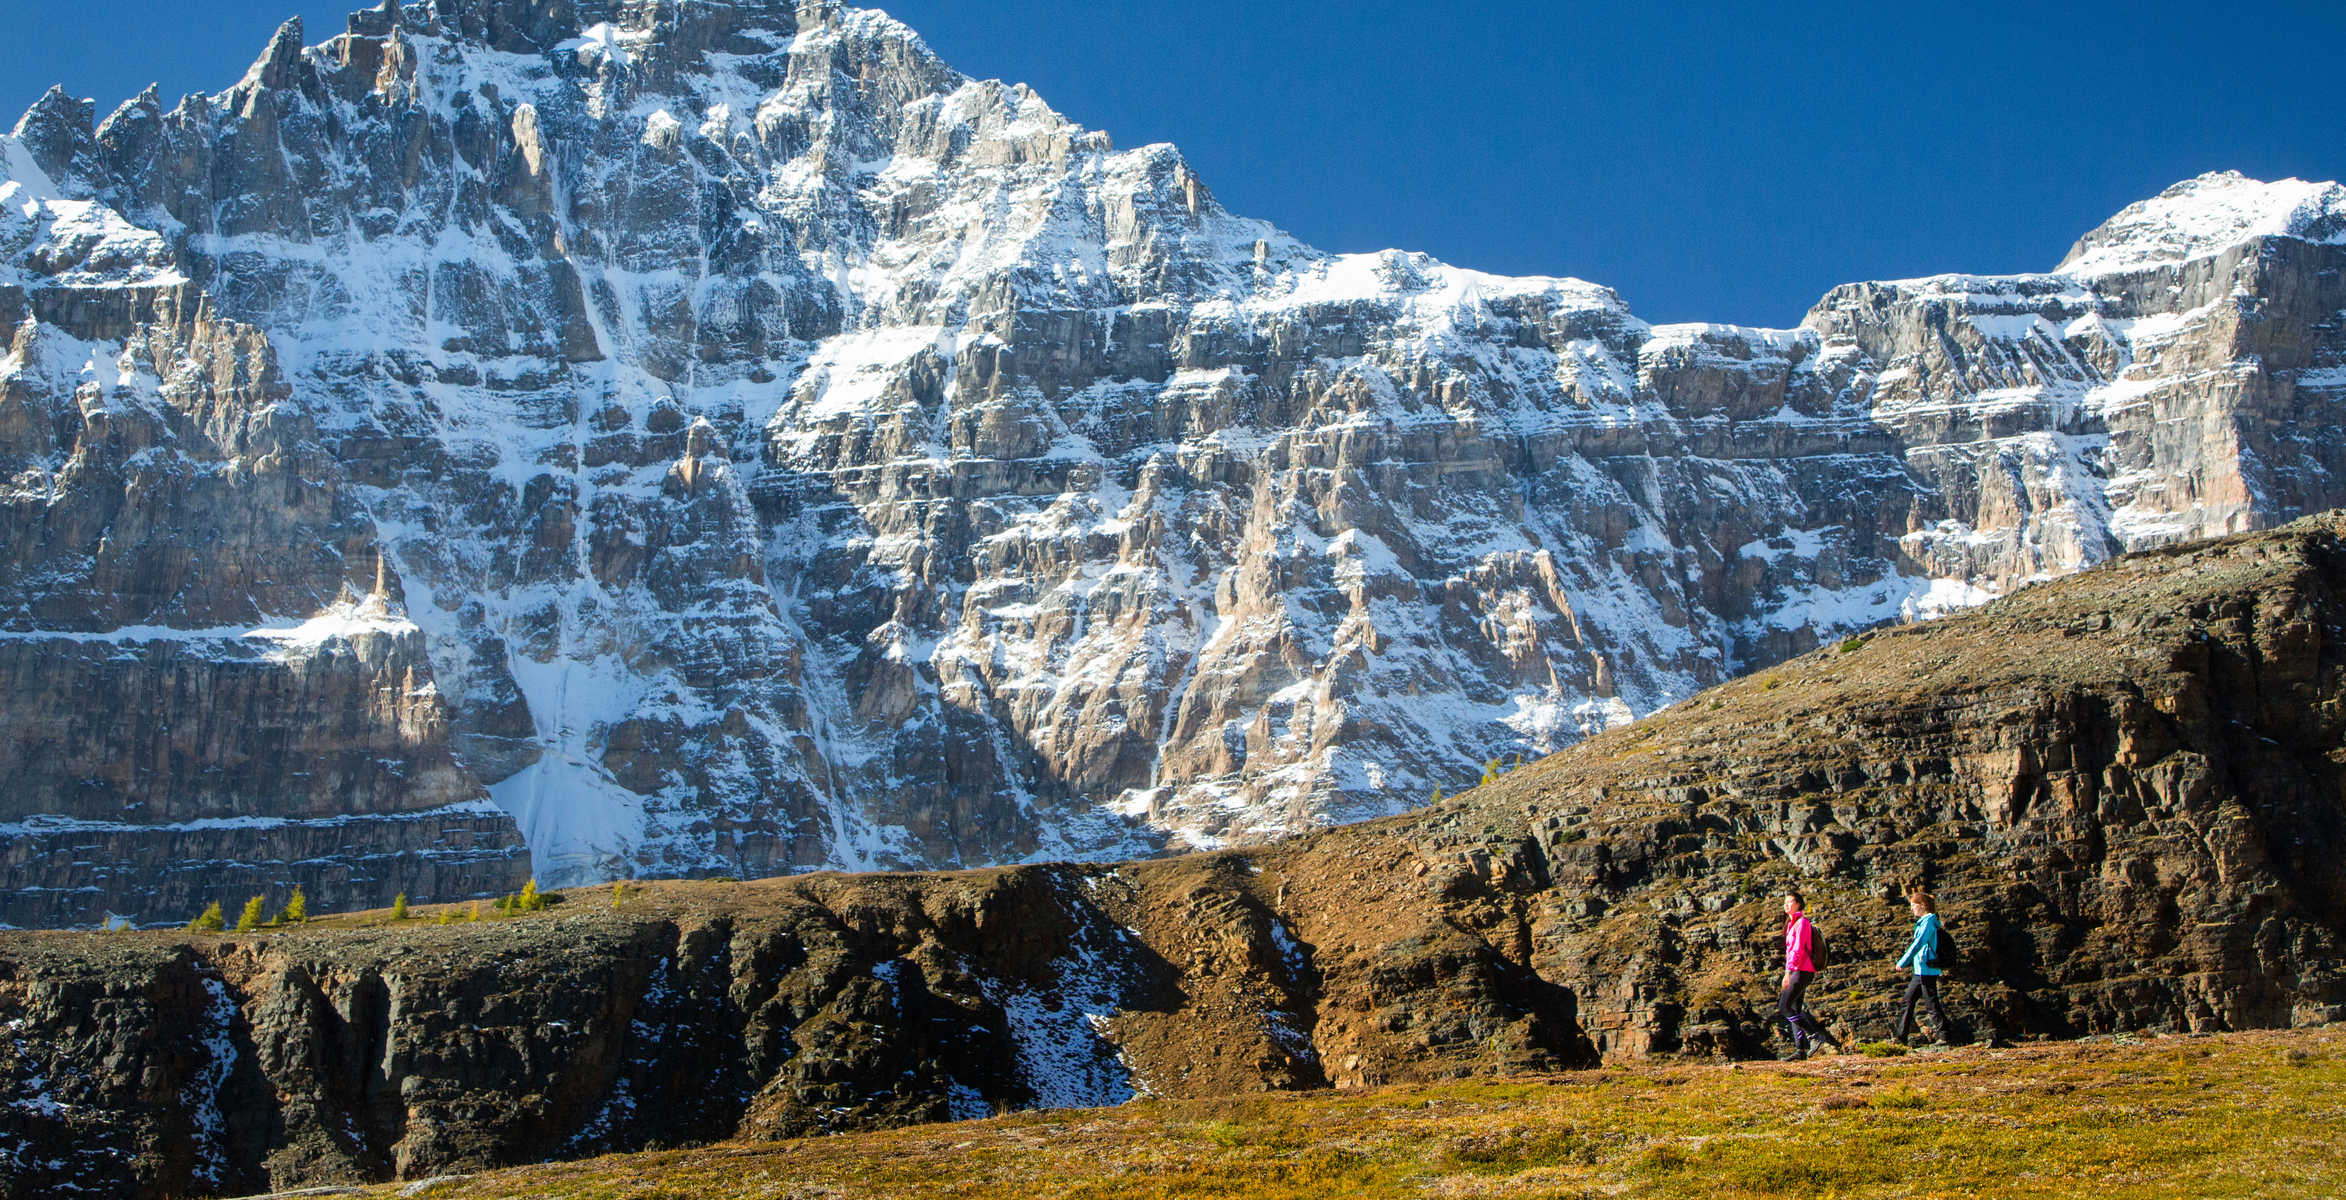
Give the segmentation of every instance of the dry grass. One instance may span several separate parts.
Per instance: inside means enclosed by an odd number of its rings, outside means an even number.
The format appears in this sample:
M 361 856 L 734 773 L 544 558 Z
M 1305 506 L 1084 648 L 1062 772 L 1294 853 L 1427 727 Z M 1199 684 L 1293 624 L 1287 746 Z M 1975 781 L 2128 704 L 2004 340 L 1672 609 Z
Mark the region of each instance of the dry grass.
M 2000 1197 L 2333 1197 L 2346 1190 L 2346 1030 L 2075 1043 L 1873 1059 L 1851 1055 L 1787 1064 L 1656 1066 L 1357 1092 L 1138 1103 L 1111 1110 L 1027 1114 L 984 1121 L 764 1145 L 733 1145 L 510 1170 L 442 1184 L 422 1193 L 436 1200 L 861 1200 L 866 1197 L 986 1200 L 1299 1200 L 1322 1197 Z

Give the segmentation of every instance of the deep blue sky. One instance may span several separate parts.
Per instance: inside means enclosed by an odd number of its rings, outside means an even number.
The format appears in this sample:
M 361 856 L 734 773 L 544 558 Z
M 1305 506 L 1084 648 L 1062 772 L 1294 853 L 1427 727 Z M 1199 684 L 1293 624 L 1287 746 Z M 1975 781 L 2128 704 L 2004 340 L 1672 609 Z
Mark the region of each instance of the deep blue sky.
M 1833 283 L 1951 271 L 2049 269 L 2077 236 L 2123 205 L 2206 169 L 2327 179 L 2346 177 L 2346 92 L 2336 63 L 2346 40 L 2346 3 L 1856 3 L 1385 3 L 1378 0 L 901 0 L 887 5 L 965 73 L 1029 82 L 1058 109 L 1127 145 L 1175 141 L 1226 204 L 1332 250 L 1408 247 L 1486 271 L 1571 274 L 1616 287 L 1645 318 L 1790 324 Z M 53 81 L 108 108 L 152 80 L 169 96 L 232 83 L 283 17 L 301 12 L 313 43 L 336 31 L 351 5 L 272 0 L 0 0 L 0 108 L 12 118 Z

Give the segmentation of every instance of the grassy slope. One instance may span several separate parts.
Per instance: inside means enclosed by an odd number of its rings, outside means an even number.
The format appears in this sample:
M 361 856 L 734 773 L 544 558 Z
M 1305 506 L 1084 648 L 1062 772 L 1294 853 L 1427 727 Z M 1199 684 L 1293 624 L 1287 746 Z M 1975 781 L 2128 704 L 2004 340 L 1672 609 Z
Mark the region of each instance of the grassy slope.
M 983 1121 L 763 1145 L 729 1145 L 509 1170 L 436 1185 L 420 1193 L 435 1200 L 542 1197 L 590 1200 L 849 1200 L 866 1197 L 1113 1200 L 1160 1198 L 1721 1196 L 2212 1197 L 2328 1197 L 2346 1193 L 2346 1029 L 2110 1040 L 1872 1058 L 1842 1055 L 1799 1064 L 1663 1065 L 1357 1092 L 1134 1103 L 1117 1109 L 1031 1113 Z

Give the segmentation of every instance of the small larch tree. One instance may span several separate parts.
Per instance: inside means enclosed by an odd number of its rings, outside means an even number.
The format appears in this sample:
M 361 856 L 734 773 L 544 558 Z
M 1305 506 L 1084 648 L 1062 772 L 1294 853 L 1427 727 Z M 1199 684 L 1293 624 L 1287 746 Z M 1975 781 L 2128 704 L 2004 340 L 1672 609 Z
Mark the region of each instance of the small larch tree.
M 518 899 L 519 910 L 532 912 L 542 910 L 545 906 L 545 900 L 533 878 L 528 880 Z
M 265 901 L 263 895 L 254 895 L 248 900 L 235 926 L 236 932 L 249 932 L 258 928 L 262 921 Z
M 188 929 L 195 931 L 219 931 L 224 928 L 225 920 L 222 906 L 219 901 L 215 900 L 195 918 L 190 922 Z
M 394 922 L 409 920 L 409 903 L 406 894 L 402 892 L 396 895 L 391 910 L 391 918 Z
M 306 923 L 306 897 L 302 888 L 298 884 L 294 889 L 285 906 L 278 916 L 278 924 L 297 925 Z

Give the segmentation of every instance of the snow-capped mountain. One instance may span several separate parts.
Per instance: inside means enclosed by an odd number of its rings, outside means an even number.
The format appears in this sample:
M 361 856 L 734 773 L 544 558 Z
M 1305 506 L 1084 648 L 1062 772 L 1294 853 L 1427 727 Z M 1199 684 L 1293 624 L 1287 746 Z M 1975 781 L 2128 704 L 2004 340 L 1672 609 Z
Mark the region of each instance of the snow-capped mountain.
M 1791 330 L 1643 323 L 1599 285 L 1479 275 L 1412 254 L 1328 255 L 1221 207 L 1171 146 L 1119 150 L 1022 87 L 962 77 L 888 16 L 818 0 L 439 0 L 367 11 L 316 47 L 289 23 L 235 87 L 168 106 L 150 91 L 107 114 L 53 91 L 7 137 L 0 193 L 0 692 L 10 921 L 91 920 L 102 905 L 168 920 L 211 888 L 300 879 L 339 902 L 501 889 L 529 868 L 549 885 L 631 874 L 969 864 L 1209 844 L 1396 811 L 1475 777 L 1488 758 L 1545 752 L 1873 622 L 1938 613 L 2135 548 L 2265 525 L 2339 503 L 2346 371 L 2346 189 L 2209 174 L 2118 214 L 2049 274 L 1846 285 Z

